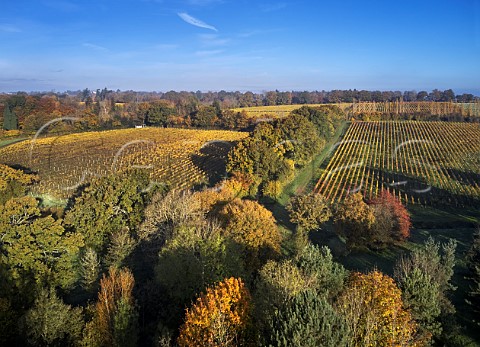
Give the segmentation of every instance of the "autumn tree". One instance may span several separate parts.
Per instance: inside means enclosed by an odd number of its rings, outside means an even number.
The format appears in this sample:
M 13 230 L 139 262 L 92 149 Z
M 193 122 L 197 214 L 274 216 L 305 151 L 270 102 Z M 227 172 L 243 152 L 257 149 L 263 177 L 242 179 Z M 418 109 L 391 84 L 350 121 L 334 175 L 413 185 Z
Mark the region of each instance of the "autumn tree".
M 225 228 L 225 236 L 232 238 L 234 241 L 246 247 L 250 265 L 257 264 L 264 261 L 270 257 L 276 255 L 280 250 L 281 237 L 275 219 L 270 211 L 255 201 L 235 199 L 224 206 L 220 214 L 222 220 Z
M 30 344 L 37 346 L 66 346 L 64 345 L 76 346 L 80 345 L 82 331 L 84 323 L 81 308 L 74 308 L 63 303 L 62 299 L 58 297 L 53 288 L 51 290 L 43 289 L 39 292 L 34 304 L 27 312 L 24 318 L 23 325 L 23 333 Z
M 134 279 L 132 273 L 127 269 L 117 269 L 113 267 L 109 269 L 108 277 L 104 274 L 100 282 L 100 288 L 95 306 L 93 321 L 88 322 L 84 334 L 84 340 L 86 344 L 100 346 L 135 346 L 137 341 L 138 329 L 138 315 L 135 300 L 133 296 Z
M 218 116 L 216 108 L 212 106 L 200 106 L 199 109 L 192 113 L 192 124 L 195 126 L 205 128 L 210 128 L 216 125 L 218 121 Z
M 95 179 L 87 186 L 75 200 L 71 209 L 66 213 L 65 220 L 65 224 L 84 236 L 86 245 L 94 249 L 98 252 L 102 252 L 106 247 L 110 236 L 115 232 L 126 227 L 133 229 L 141 222 L 143 209 L 147 198 L 142 192 L 148 185 L 148 179 L 147 174 L 137 170 L 127 171 Z
M 448 297 L 451 291 L 456 290 L 451 282 L 455 260 L 456 241 L 451 240 L 446 243 L 441 244 L 429 238 L 422 247 L 413 250 L 409 256 L 400 258 L 395 267 L 395 276 L 402 292 L 403 301 L 419 324 L 421 333 L 426 336 L 431 335 L 438 337 L 442 333 L 441 316 L 448 315 L 454 313 L 455 309 Z
M 260 181 L 255 175 L 246 173 L 234 172 L 230 177 L 222 181 L 213 188 L 213 190 L 219 192 L 221 200 L 226 201 L 230 201 L 236 198 L 255 198 L 256 194 L 257 194 Z
M 289 213 L 290 221 L 298 225 L 303 230 L 308 232 L 320 228 L 321 224 L 327 221 L 332 215 L 328 202 L 321 194 L 311 193 L 310 194 L 297 196 L 292 197 L 286 207 Z
M 241 247 L 222 235 L 222 230 L 214 223 L 205 221 L 201 224 L 194 226 L 181 225 L 175 228 L 172 238 L 168 239 L 159 253 L 155 273 L 156 282 L 166 291 L 177 307 L 183 307 L 193 300 L 196 294 L 205 290 L 206 287 L 231 276 L 245 276 L 243 253 Z
M 319 149 L 324 146 L 325 140 L 320 138 L 314 124 L 301 115 L 291 114 L 287 118 L 279 120 L 277 126 L 281 134 L 280 136 L 282 140 L 275 146 L 285 146 L 285 158 L 292 159 L 297 166 L 303 166 L 312 160 L 314 156 L 318 153 Z
M 247 342 L 247 329 L 250 323 L 250 302 L 251 300 L 249 292 L 242 280 L 233 277 L 220 282 L 215 286 L 207 289 L 206 293 L 202 293 L 192 307 L 186 311 L 184 324 L 180 327 L 180 334 L 177 342 L 180 347 L 186 346 L 196 346 L 200 347 L 205 346 L 211 347 L 216 346 L 220 347 L 245 345 Z
M 375 222 L 372 226 L 372 241 L 373 241 L 380 245 L 390 243 L 396 241 L 405 241 L 410 235 L 411 222 L 409 213 L 398 198 L 387 190 L 382 190 L 377 198 L 373 199 L 370 204 L 373 208 L 375 218 Z
M 236 127 L 236 120 L 235 120 L 237 112 L 236 112 L 232 110 L 228 109 L 226 110 L 222 110 L 220 114 L 219 115 L 219 122 L 223 128 L 230 129 L 235 129 Z
M 175 108 L 170 102 L 163 100 L 158 100 L 148 104 L 144 113 L 144 119 L 146 124 L 151 125 L 163 126 L 167 126 L 168 124 L 169 117 L 173 116 L 176 112 Z
M 239 142 L 229 153 L 226 168 L 229 173 L 240 172 L 240 173 L 253 174 L 258 177 L 264 182 L 275 180 L 284 180 L 292 175 L 292 167 L 287 160 L 288 159 L 285 155 L 287 148 L 293 150 L 292 142 L 287 139 L 282 139 L 280 130 L 276 124 L 264 123 L 259 123 L 249 137 Z
M 315 125 L 318 133 L 321 139 L 327 140 L 331 138 L 334 134 L 336 129 L 346 117 L 344 112 L 337 106 L 333 105 L 324 105 L 321 107 L 317 107 L 303 106 L 293 111 L 291 113 L 303 116 Z
M 0 205 L 5 203 L 9 199 L 25 195 L 29 187 L 39 179 L 36 175 L 26 174 L 19 170 L 14 169 L 6 165 L 0 164 Z
M 139 246 L 143 258 L 147 263 L 152 264 L 157 262 L 160 249 L 164 246 L 167 240 L 172 239 L 176 228 L 185 226 L 191 227 L 202 223 L 205 212 L 200 201 L 195 197 L 191 191 L 182 191 L 173 189 L 167 193 L 161 192 L 154 194 L 144 213 L 145 219 L 138 228 Z
M 351 339 L 349 345 L 360 346 L 414 346 L 417 327 L 409 311 L 405 309 L 400 290 L 392 279 L 378 271 L 373 271 L 368 274 L 356 273 L 351 274 L 346 288 L 342 293 L 337 301 L 336 308 L 345 318 L 348 323 Z
M 223 128 L 230 129 L 243 129 L 250 125 L 253 120 L 249 119 L 247 114 L 245 111 L 239 112 L 234 111 L 229 109 L 226 109 L 221 111 L 218 122 Z
M 277 312 L 297 295 L 303 291 L 311 288 L 309 279 L 295 263 L 292 259 L 280 262 L 268 261 L 260 270 L 255 285 L 254 305 L 256 321 L 260 336 L 265 336 L 269 334 L 269 324 Z
M 67 289 L 72 287 L 76 280 L 75 262 L 79 254 L 79 250 L 83 245 L 83 237 L 79 234 L 66 231 L 63 227 L 60 220 L 56 220 L 50 215 L 43 216 L 36 200 L 32 197 L 13 198 L 0 207 L 0 239 L 1 263 L 5 264 L 8 274 L 18 286 L 28 291 L 32 290 L 32 284 L 47 284 Z
M 356 193 L 347 196 L 343 202 L 339 204 L 334 214 L 337 232 L 342 236 L 346 238 L 348 247 L 357 246 L 364 246 L 369 244 L 371 236 L 371 229 L 375 222 L 375 216 L 371 207 L 365 203 L 361 194 L 360 193 Z
M 230 173 L 234 173 L 236 172 L 246 174 L 254 174 L 255 168 L 255 162 L 253 156 L 250 156 L 251 151 L 250 150 L 253 146 L 253 141 L 246 139 L 238 142 L 236 146 L 229 152 L 226 166 L 226 170 Z
M 199 200 L 195 198 L 193 192 L 189 191 L 184 191 L 173 189 L 166 193 L 160 191 L 154 195 L 145 210 L 145 220 L 140 228 L 139 233 L 140 238 L 147 238 L 159 233 L 164 241 L 172 237 L 172 233 L 173 227 L 181 225 L 192 225 L 196 224 L 198 220 L 202 219 L 204 211 Z

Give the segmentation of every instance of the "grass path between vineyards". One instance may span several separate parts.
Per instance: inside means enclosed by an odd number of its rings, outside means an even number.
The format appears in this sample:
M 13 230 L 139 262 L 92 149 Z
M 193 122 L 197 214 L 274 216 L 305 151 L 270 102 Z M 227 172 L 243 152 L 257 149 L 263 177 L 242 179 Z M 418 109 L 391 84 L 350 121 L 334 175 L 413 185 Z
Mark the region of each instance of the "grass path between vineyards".
M 23 141 L 27 140 L 29 138 L 23 137 L 19 138 L 9 139 L 0 139 L 0 148 L 5 147 L 9 145 L 10 145 Z

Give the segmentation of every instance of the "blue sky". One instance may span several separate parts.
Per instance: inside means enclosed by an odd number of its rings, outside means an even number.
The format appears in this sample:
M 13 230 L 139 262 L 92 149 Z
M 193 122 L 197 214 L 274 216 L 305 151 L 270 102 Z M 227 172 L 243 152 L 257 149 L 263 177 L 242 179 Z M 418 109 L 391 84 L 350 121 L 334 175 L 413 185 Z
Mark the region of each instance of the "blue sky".
M 0 6 L 0 91 L 57 91 L 100 88 L 166 91 L 171 90 L 253 90 L 317 90 L 346 89 L 391 90 L 424 90 L 453 88 L 457 92 L 473 92 L 480 96 L 480 0 L 368 1 L 317 1 L 171 0 L 4 0 Z

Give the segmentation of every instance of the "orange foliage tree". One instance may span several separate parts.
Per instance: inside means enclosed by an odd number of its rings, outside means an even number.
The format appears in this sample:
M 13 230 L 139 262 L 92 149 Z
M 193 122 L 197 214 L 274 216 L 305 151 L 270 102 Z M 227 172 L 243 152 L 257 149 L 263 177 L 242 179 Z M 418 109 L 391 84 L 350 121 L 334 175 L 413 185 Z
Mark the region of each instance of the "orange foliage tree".
M 207 288 L 206 294 L 202 293 L 192 308 L 186 310 L 185 322 L 180 329 L 180 334 L 177 342 L 180 347 L 193 346 L 201 347 L 206 346 L 212 347 L 219 346 L 232 346 L 245 345 L 246 339 L 246 331 L 249 324 L 251 296 L 243 281 L 232 277 L 221 282 L 213 288 Z
M 100 282 L 100 288 L 98 296 L 98 300 L 95 306 L 95 315 L 93 321 L 88 323 L 86 332 L 97 342 L 93 343 L 105 346 L 121 345 L 124 346 L 133 346 L 136 342 L 136 334 L 137 314 L 135 310 L 135 301 L 132 293 L 135 282 L 133 275 L 128 269 L 117 269 L 111 266 L 108 277 L 104 275 Z
M 410 312 L 404 309 L 400 290 L 392 278 L 378 271 L 373 271 L 368 274 L 352 273 L 346 288 L 339 298 L 337 304 L 337 308 L 345 317 L 350 326 L 352 346 L 417 346 L 422 344 L 415 340 L 417 325 L 412 318 Z
M 387 190 L 382 190 L 377 198 L 371 201 L 370 204 L 374 208 L 376 217 L 376 224 L 380 224 L 383 219 L 383 225 L 388 224 L 387 228 L 384 228 L 383 232 L 388 234 L 387 236 L 396 240 L 402 241 L 406 239 L 410 236 L 410 229 L 412 224 L 410 218 L 409 212 L 408 211 L 398 198 Z

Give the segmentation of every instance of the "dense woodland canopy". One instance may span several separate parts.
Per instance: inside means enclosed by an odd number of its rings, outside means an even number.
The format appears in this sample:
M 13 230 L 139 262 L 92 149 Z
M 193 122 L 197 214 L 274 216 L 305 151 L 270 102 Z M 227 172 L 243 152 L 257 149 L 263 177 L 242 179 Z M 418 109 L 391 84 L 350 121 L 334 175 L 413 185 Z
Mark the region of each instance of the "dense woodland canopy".
M 403 244 L 410 236 L 412 225 L 409 212 L 395 196 L 385 189 L 373 201 L 366 201 L 361 194 L 352 194 L 341 203 L 331 204 L 319 195 L 304 193 L 293 197 L 287 205 L 290 229 L 282 228 L 268 207 L 300 170 L 310 163 L 344 125 L 346 115 L 335 105 L 318 108 L 303 107 L 284 118 L 252 125 L 250 134 L 230 151 L 226 165 L 230 176 L 216 186 L 182 191 L 158 187 L 146 189 L 150 182 L 142 169 L 124 171 L 98 178 L 80 187 L 65 206 L 47 207 L 42 199 L 29 195 L 29 187 L 39 178 L 0 164 L 0 344 L 42 346 L 350 346 L 391 346 L 466 345 L 454 318 L 455 306 L 453 302 L 456 241 L 429 239 L 397 259 L 389 275 L 375 268 L 364 272 L 350 271 L 339 263 L 329 247 L 314 245 L 309 238 L 310 232 L 321 233 L 325 222 L 331 223 L 347 252 L 374 252 Z M 122 107 L 132 113 L 131 122 L 144 121 L 167 127 L 174 118 L 190 119 L 192 126 L 212 127 L 228 120 L 233 128 L 246 126 L 242 118 L 228 118 L 222 113 L 228 93 L 220 100 L 221 93 L 132 94 L 145 100 L 130 100 Z M 4 105 L 18 116 L 19 124 L 25 128 L 38 119 L 39 124 L 50 117 L 79 112 L 92 115 L 86 126 L 94 126 L 105 109 L 116 109 L 121 96 L 129 93 L 98 91 L 95 97 L 87 90 L 76 96 L 3 95 Z M 479 284 L 479 237 L 478 232 L 464 261 L 468 266 L 470 312 L 478 312 Z M 33 112 L 40 104 L 44 113 Z

